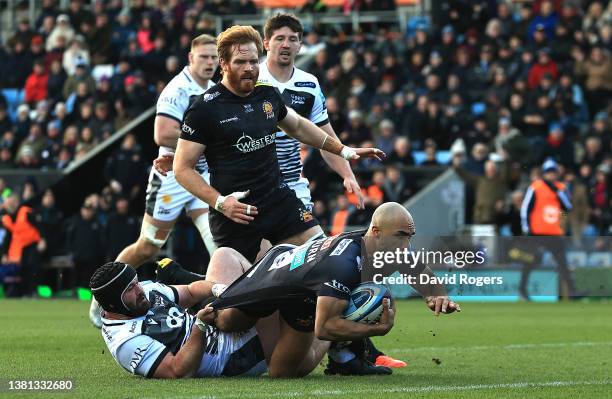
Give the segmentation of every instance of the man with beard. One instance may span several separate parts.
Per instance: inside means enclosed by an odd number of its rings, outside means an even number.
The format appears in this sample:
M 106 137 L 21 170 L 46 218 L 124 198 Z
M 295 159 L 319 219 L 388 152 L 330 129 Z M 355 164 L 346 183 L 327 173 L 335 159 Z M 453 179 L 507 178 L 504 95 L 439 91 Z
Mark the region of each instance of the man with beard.
M 152 168 L 147 188 L 145 212 L 139 237 L 137 241 L 123 249 L 116 260 L 137 267 L 156 255 L 165 243 L 176 221 L 184 207 L 198 229 L 209 253 L 212 254 L 216 247 L 211 235 L 208 220 L 208 204 L 194 196 L 177 182 L 173 173 L 162 175 Z M 159 151 L 160 156 L 174 151 L 180 134 L 180 126 L 185 112 L 196 97 L 215 84 L 211 80 L 217 68 L 218 62 L 215 38 L 209 35 L 201 35 L 192 40 L 189 56 L 189 65 L 173 78 L 162 92 L 157 102 L 157 110 L 154 125 L 154 140 L 160 146 Z M 204 157 L 199 157 L 195 166 L 199 178 L 209 182 L 208 166 Z M 89 315 L 92 323 L 98 328 L 101 324 L 99 315 L 100 309 L 93 300 Z
M 278 126 L 290 136 L 306 144 L 342 156 L 345 160 L 357 159 L 361 156 L 380 158 L 385 156 L 382 151 L 372 148 L 348 148 L 312 123 L 286 107 L 275 88 L 265 84 L 256 84 L 259 73 L 259 57 L 264 47 L 259 33 L 250 26 L 233 26 L 222 33 L 218 38 L 217 48 L 223 73 L 223 80 L 197 99 L 186 112 L 174 160 L 174 171 L 178 182 L 194 195 L 211 206 L 210 225 L 216 244 L 236 249 L 250 261 L 255 260 L 262 239 L 267 239 L 274 244 L 285 243 L 301 245 L 320 230 L 312 214 L 281 179 L 274 145 Z M 203 152 L 207 157 L 211 174 L 211 184 L 206 183 L 193 168 Z M 249 205 L 238 201 L 248 196 Z
M 174 378 L 236 376 L 253 376 L 265 373 L 278 334 L 279 322 L 277 316 L 260 321 L 256 326 L 237 333 L 225 333 L 201 320 L 202 310 L 195 317 L 185 309 L 211 296 L 212 281 L 198 281 L 188 285 L 170 286 L 150 281 L 139 282 L 134 268 L 122 262 L 109 262 L 96 270 L 91 278 L 90 285 L 94 296 L 102 306 L 102 335 L 111 354 L 118 364 L 128 372 L 149 378 Z M 223 248 L 215 252 L 209 270 L 209 276 L 217 281 L 229 283 L 245 272 L 240 261 L 225 265 L 232 254 L 227 254 L 228 249 Z M 310 373 L 318 364 L 329 346 L 328 342 L 314 341 L 309 353 L 296 365 L 300 376 Z M 161 266 L 173 263 L 169 258 L 158 262 Z

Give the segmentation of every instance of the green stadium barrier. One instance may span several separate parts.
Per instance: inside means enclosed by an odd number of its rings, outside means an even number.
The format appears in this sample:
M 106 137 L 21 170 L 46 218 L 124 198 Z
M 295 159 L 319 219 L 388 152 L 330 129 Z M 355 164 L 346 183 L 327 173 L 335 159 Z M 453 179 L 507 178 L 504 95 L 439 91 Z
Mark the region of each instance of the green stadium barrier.
M 39 285 L 41 286 L 37 286 L 37 293 L 40 298 L 51 298 L 53 294 L 53 293 L 50 287 L 45 285 Z
M 91 301 L 92 297 L 91 290 L 86 288 L 78 287 L 77 290 L 77 296 L 79 300 L 84 301 Z
M 4 289 L 3 285 L 0 285 L 0 299 L 5 297 Z

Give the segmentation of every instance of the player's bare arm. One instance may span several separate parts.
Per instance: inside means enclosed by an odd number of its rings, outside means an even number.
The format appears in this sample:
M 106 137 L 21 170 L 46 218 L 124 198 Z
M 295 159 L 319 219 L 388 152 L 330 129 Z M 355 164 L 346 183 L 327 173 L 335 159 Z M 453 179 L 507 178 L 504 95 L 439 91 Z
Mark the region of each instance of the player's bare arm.
M 361 157 L 369 157 L 381 160 L 386 156 L 383 151 L 375 148 L 350 148 L 346 147 L 338 140 L 330 136 L 323 130 L 307 119 L 301 116 L 290 108 L 287 108 L 288 112 L 286 117 L 279 123 L 279 127 L 288 135 L 305 144 L 334 154 L 339 155 L 348 160 L 358 159 Z
M 366 337 L 386 335 L 393 328 L 395 311 L 391 307 L 388 299 L 383 300 L 383 312 L 380 322 L 372 325 L 360 323 L 349 320 L 343 318 L 343 313 L 348 305 L 348 301 L 341 299 L 328 296 L 320 296 L 317 300 L 315 323 L 315 334 L 318 339 L 333 341 L 351 341 Z
M 358 183 L 348 161 L 339 156 L 334 155 L 321 149 L 321 155 L 327 165 L 343 179 L 343 185 L 348 193 L 353 193 L 357 196 L 359 209 L 364 209 L 364 199 L 361 192 L 361 188 Z M 339 141 L 339 140 L 333 128 L 330 123 L 328 123 L 320 127 L 320 128 L 330 136 Z
M 174 148 L 176 148 L 178 139 L 180 136 L 181 131 L 180 128 L 180 124 L 177 120 L 161 115 L 157 115 L 154 122 L 154 137 L 155 143 L 159 146 Z
M 226 197 L 222 197 L 220 193 L 206 182 L 194 169 L 199 158 L 206 148 L 205 145 L 187 140 L 179 139 L 177 145 L 177 150 L 174 157 L 173 168 L 177 181 L 186 189 L 201 200 L 207 203 L 213 208 L 221 212 L 227 217 L 233 221 L 240 224 L 247 224 L 254 220 L 254 216 L 257 215 L 257 208 L 247 204 L 239 202 L 238 199 L 244 198 L 248 193 L 241 193 L 241 195 L 229 195 Z M 218 203 L 220 198 L 224 198 L 221 207 Z
M 204 343 L 206 342 L 204 334 L 200 329 L 196 323 L 194 323 L 190 336 L 187 341 L 175 355 L 168 353 L 164 358 L 157 368 L 153 376 L 155 378 L 174 379 L 194 377 L 201 362 L 205 347 Z M 200 311 L 196 317 L 200 319 Z

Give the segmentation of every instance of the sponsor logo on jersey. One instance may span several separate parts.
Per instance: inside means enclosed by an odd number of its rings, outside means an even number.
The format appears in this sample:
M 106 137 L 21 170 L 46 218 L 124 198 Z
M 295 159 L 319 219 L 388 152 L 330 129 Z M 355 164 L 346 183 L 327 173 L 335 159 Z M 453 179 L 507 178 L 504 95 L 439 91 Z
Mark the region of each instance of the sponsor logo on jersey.
M 207 102 L 212 100 L 217 97 L 221 94 L 220 91 L 216 91 L 216 92 L 204 94 L 203 99 L 203 101 Z
M 333 236 L 326 239 L 321 246 L 321 250 L 325 250 L 330 247 L 330 246 L 334 240 L 337 236 L 338 235 L 334 236 Z
M 291 94 L 291 105 L 304 105 L 306 100 L 305 97 L 294 94 Z
M 324 285 L 326 285 L 334 289 L 345 293 L 350 294 L 350 290 L 348 287 L 334 279 L 331 283 L 329 282 L 325 282 Z
M 331 253 L 330 256 L 337 256 L 343 253 L 351 242 L 354 240 L 350 239 L 344 239 L 340 241 L 340 242 Z
M 243 134 L 237 141 L 233 146 L 241 152 L 245 154 L 261 149 L 269 145 L 274 144 L 275 140 L 275 134 L 270 134 L 258 139 L 254 139 L 249 136 Z
M 295 82 L 294 85 L 295 87 L 299 87 L 316 88 L 316 84 L 313 82 Z
M 161 208 L 161 207 L 157 209 L 157 214 L 161 215 L 165 215 L 170 214 L 171 210 L 166 208 Z
M 303 265 L 304 264 L 307 251 L 307 248 L 303 248 L 295 253 L 292 260 L 290 268 L 290 271 L 295 269 Z
M 108 342 L 112 342 L 113 338 L 111 333 L 103 326 L 101 330 L 105 337 Z
M 220 121 L 220 124 L 223 124 L 231 122 L 237 121 L 240 119 L 236 116 L 234 116 L 234 117 L 226 119 Z
M 133 321 L 131 326 L 130 327 L 129 331 L 130 333 L 134 333 L 137 325 L 138 323 L 137 321 Z
M 158 325 L 158 324 L 154 319 L 150 318 L 146 319 L 146 324 L 149 325 Z
M 300 212 L 300 217 L 303 222 L 309 222 L 313 220 L 313 217 L 312 212 L 306 209 L 301 209 Z
M 146 348 L 142 348 L 138 347 L 135 351 L 131 359 L 130 363 L 130 367 L 134 370 L 138 367 L 144 357 L 145 351 L 146 353 Z
M 274 114 L 273 105 L 268 101 L 264 101 L 262 106 L 263 110 L 266 115 L 267 119 L 271 119 L 274 118 Z
M 164 97 L 160 97 L 158 101 L 160 103 L 167 103 L 176 106 L 178 101 L 177 97 L 165 96 Z
M 195 133 L 195 129 L 192 128 L 185 123 L 183 123 L 181 129 L 184 132 L 191 135 L 194 133 Z
M 251 104 L 243 104 L 244 110 L 245 113 L 249 113 L 254 111 L 254 110 Z

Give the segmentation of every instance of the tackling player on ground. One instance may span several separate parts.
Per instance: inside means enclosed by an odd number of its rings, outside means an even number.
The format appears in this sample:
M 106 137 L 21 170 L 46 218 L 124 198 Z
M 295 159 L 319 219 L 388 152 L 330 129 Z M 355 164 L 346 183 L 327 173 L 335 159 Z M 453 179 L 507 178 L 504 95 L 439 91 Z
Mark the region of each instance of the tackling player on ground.
M 208 251 L 211 256 L 216 247 L 209 227 L 208 216 L 208 204 L 194 196 L 177 183 L 173 173 L 162 175 L 152 168 L 149 178 L 146 195 L 146 206 L 140 236 L 136 242 L 128 246 L 118 255 L 117 260 L 137 267 L 155 256 L 166 241 L 176 221 L 184 208 L 199 231 Z M 180 134 L 181 123 L 185 112 L 194 99 L 215 84 L 211 80 L 218 66 L 218 60 L 215 37 L 203 34 L 193 39 L 189 56 L 189 64 L 169 82 L 162 92 L 157 102 L 156 118 L 154 124 L 154 140 L 160 146 L 158 155 L 173 153 Z M 201 157 L 197 160 L 196 171 L 202 179 L 209 181 L 208 169 L 205 158 Z M 101 324 L 99 307 L 93 300 L 89 315 L 92 323 L 99 328 Z
M 188 285 L 170 286 L 150 281 L 138 282 L 135 269 L 125 263 L 113 262 L 100 267 L 92 276 L 90 286 L 95 297 L 103 307 L 103 324 L 101 333 L 111 354 L 118 364 L 128 372 L 150 378 L 171 378 L 237 376 L 253 376 L 265 373 L 278 335 L 279 321 L 277 315 L 262 320 L 254 327 L 238 333 L 225 333 L 201 320 L 202 311 L 193 317 L 186 309 L 211 296 L 212 281 L 197 281 Z M 212 256 L 208 274 L 218 282 L 230 283 L 242 274 L 247 263 L 241 264 L 240 260 L 227 263 L 235 256 L 223 247 Z M 297 376 L 307 375 L 317 366 L 329 346 L 329 342 L 314 341 L 311 349 L 299 363 Z M 159 263 L 173 263 L 168 258 Z

